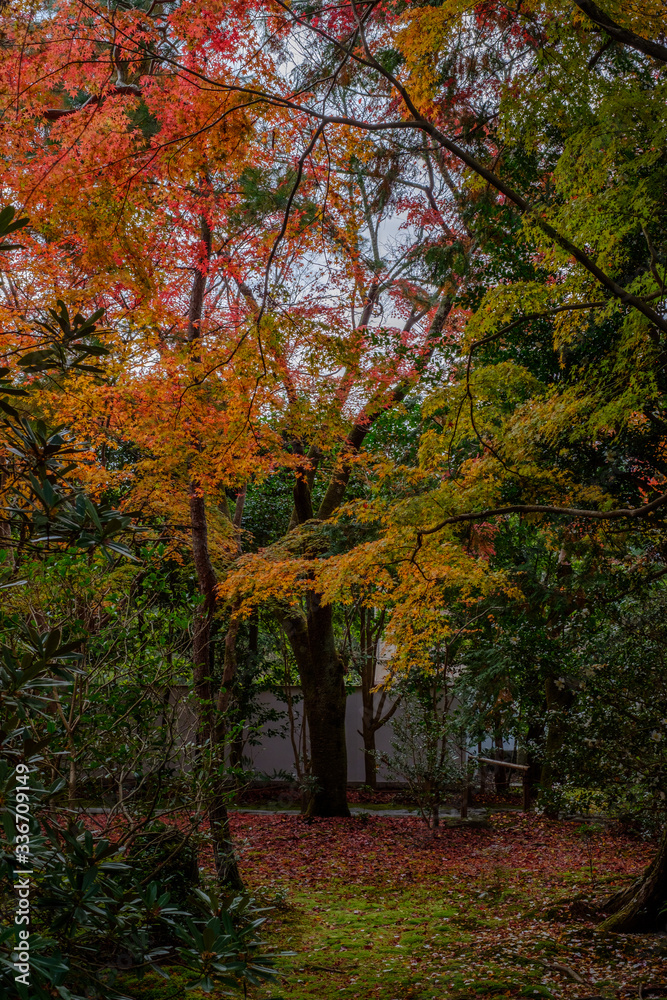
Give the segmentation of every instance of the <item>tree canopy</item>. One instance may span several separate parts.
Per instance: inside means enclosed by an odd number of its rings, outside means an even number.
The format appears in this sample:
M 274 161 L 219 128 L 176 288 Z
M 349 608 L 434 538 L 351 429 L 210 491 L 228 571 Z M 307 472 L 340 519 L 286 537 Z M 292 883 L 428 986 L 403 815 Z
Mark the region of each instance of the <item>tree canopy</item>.
M 545 811 L 597 797 L 612 811 L 633 803 L 653 832 L 665 826 L 664 698 L 650 705 L 640 688 L 665 685 L 660 635 L 667 553 L 667 120 L 664 4 L 653 0 L 479 2 L 196 0 L 35 1 L 4 4 L 1 49 L 0 369 L 0 520 L 3 647 L 12 684 L 20 651 L 46 633 L 80 645 L 86 669 L 70 677 L 48 724 L 60 740 L 48 766 L 68 784 L 70 798 L 95 763 L 82 734 L 96 725 L 114 742 L 102 694 L 116 678 L 119 717 L 132 712 L 148 677 L 153 697 L 180 684 L 192 694 L 199 803 L 210 820 L 218 881 L 241 892 L 242 880 L 229 839 L 223 771 L 240 742 L 251 685 L 271 673 L 269 647 L 301 689 L 309 739 L 303 758 L 307 815 L 348 816 L 345 711 L 352 675 L 364 691 L 364 747 L 371 775 L 375 732 L 395 713 L 395 698 L 417 699 L 415 718 L 455 680 L 463 742 L 514 737 Z M 644 884 L 616 902 L 610 925 L 632 927 L 666 901 L 664 831 L 658 860 Z M 392 650 L 388 687 L 380 693 L 374 679 L 380 639 Z M 136 714 L 127 759 L 141 756 L 133 741 L 153 716 Z M 58 580 L 68 580 L 67 601 L 55 595 Z M 148 735 L 142 753 L 159 753 Z

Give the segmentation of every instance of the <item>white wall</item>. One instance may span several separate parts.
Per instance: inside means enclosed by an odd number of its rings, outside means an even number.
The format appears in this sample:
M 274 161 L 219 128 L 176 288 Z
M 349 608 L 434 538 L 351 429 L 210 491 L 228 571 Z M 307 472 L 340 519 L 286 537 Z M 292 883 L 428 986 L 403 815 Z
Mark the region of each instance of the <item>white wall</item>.
M 296 774 L 294 750 L 290 736 L 286 702 L 271 692 L 261 692 L 257 699 L 261 711 L 270 708 L 281 715 L 280 721 L 267 723 L 251 733 L 247 729 L 244 755 L 259 773 L 271 777 L 281 772 L 291 775 Z M 363 741 L 360 731 L 362 727 L 362 694 L 359 688 L 348 694 L 346 705 L 346 730 L 348 761 L 348 782 L 363 783 L 365 779 Z M 171 697 L 181 702 L 178 725 L 179 734 L 184 742 L 195 740 L 196 717 L 187 702 L 188 689 L 184 687 L 173 687 Z M 394 717 L 376 732 L 376 750 L 380 753 L 391 753 L 391 741 L 393 737 L 393 719 L 402 714 L 403 709 L 400 705 Z M 293 688 L 294 737 L 298 747 L 302 745 L 302 705 L 300 689 Z M 376 775 L 379 781 L 397 781 L 396 776 L 390 776 L 381 765 Z M 487 753 L 492 752 L 492 741 L 486 740 L 482 749 Z M 389 697 L 385 705 L 385 712 L 391 703 Z
M 268 723 L 255 736 L 259 745 L 246 744 L 245 755 L 250 759 L 257 770 L 270 776 L 277 771 L 295 772 L 294 754 L 286 717 L 282 725 L 285 735 L 269 735 L 266 730 L 282 728 L 277 723 Z M 362 727 L 362 694 L 359 688 L 348 695 L 346 710 L 346 729 L 348 760 L 348 781 L 363 783 L 365 779 L 363 741 L 360 731 Z M 376 732 L 376 748 L 378 752 L 389 752 L 393 730 L 391 720 Z M 293 705 L 295 735 L 299 746 L 299 739 L 302 735 L 302 719 L 300 690 L 294 689 L 294 698 L 298 699 Z M 269 692 L 263 692 L 258 699 L 262 707 L 272 708 L 280 712 L 286 712 L 286 704 Z M 389 778 L 380 767 L 377 780 L 384 781 Z

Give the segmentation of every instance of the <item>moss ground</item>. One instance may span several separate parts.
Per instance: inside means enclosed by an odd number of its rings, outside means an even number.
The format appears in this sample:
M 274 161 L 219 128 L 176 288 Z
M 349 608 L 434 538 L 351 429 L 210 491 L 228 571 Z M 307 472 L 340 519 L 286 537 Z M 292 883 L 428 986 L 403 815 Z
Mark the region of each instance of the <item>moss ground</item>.
M 573 824 L 549 824 L 517 817 L 499 821 L 494 829 L 446 831 L 434 842 L 413 820 L 396 823 L 378 818 L 368 829 L 355 821 L 328 821 L 310 828 L 288 821 L 251 818 L 241 830 L 248 881 L 261 898 L 278 902 L 266 927 L 266 937 L 274 950 L 294 952 L 276 960 L 281 977 L 274 986 L 248 991 L 253 1000 L 476 1000 L 487 997 L 630 1000 L 641 995 L 667 998 L 667 935 L 601 935 L 592 922 L 573 917 L 558 901 L 603 893 L 626 882 L 649 858 L 651 847 L 608 832 L 597 845 L 593 873 L 585 846 L 575 838 Z M 167 983 L 148 977 L 134 993 L 141 1000 L 165 1000 L 186 995 L 178 980 Z
M 272 920 L 273 943 L 297 954 L 278 963 L 286 978 L 278 989 L 259 991 L 258 996 L 310 1000 L 345 998 L 357 1000 L 476 1000 L 483 997 L 639 997 L 639 982 L 647 986 L 666 982 L 661 968 L 667 956 L 666 940 L 644 936 L 602 937 L 590 926 L 549 920 L 547 901 L 541 887 L 528 883 L 520 890 L 502 889 L 479 898 L 485 886 L 443 883 L 433 887 L 421 886 L 380 893 L 375 889 L 337 885 L 326 891 L 312 891 L 295 896 L 292 910 Z M 577 983 L 565 965 L 584 982 Z M 667 995 L 667 986 L 653 996 Z

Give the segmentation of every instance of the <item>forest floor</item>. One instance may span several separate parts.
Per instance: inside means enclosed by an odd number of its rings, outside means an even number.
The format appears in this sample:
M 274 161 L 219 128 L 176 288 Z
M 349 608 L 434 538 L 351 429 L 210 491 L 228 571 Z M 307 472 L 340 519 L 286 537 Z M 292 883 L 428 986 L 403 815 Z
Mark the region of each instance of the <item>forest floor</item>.
M 566 903 L 576 897 L 598 897 L 629 881 L 651 858 L 652 845 L 609 828 L 589 839 L 581 836 L 581 822 L 553 821 L 513 811 L 492 815 L 487 826 L 447 825 L 435 836 L 416 818 L 375 815 L 308 822 L 295 815 L 234 814 L 232 821 L 233 834 L 242 851 L 242 868 L 250 891 L 263 902 L 277 906 L 266 925 L 266 938 L 273 949 L 294 952 L 276 961 L 282 977 L 276 985 L 250 994 L 258 1000 L 477 1000 L 502 997 L 605 998 L 667 997 L 667 935 L 603 935 L 591 921 L 574 916 Z M 151 1000 L 174 995 L 175 981 L 160 984 L 147 977 L 136 996 Z

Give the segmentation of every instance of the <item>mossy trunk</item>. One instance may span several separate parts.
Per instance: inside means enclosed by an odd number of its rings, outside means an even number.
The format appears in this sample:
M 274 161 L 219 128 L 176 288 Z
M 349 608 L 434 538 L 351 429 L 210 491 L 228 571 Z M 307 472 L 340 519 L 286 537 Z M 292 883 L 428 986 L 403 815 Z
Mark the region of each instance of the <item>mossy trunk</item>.
M 667 907 L 667 826 L 662 834 L 656 856 L 639 879 L 625 889 L 618 892 L 609 898 L 601 908 L 608 915 L 598 928 L 603 931 L 625 933 L 640 931 L 663 930 L 667 921 L 667 915 L 664 911 Z

